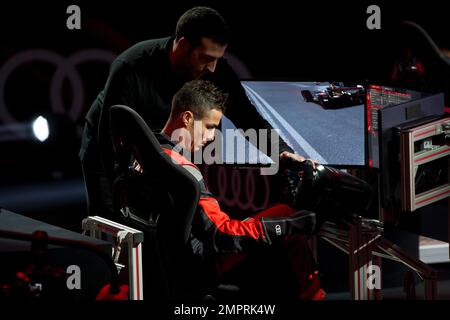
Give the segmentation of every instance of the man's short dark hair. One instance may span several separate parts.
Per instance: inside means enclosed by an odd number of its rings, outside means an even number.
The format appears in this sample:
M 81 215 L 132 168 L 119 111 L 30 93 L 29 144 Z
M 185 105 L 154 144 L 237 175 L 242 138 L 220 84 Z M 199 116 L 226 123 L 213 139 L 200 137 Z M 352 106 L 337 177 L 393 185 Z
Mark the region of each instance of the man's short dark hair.
M 224 113 L 225 111 L 225 105 L 228 95 L 224 93 L 211 82 L 204 80 L 194 80 L 184 84 L 182 88 L 174 95 L 172 102 L 172 116 L 176 116 L 185 111 L 192 111 L 195 119 L 198 120 L 202 119 L 210 110 L 215 109 Z
M 199 45 L 198 44 L 203 37 L 210 38 L 215 42 L 219 44 L 224 45 L 228 43 L 229 33 L 228 28 L 222 16 L 215 10 L 208 7 L 198 6 L 187 11 L 179 18 L 176 27 L 175 37 L 177 40 L 184 36 L 193 46 Z

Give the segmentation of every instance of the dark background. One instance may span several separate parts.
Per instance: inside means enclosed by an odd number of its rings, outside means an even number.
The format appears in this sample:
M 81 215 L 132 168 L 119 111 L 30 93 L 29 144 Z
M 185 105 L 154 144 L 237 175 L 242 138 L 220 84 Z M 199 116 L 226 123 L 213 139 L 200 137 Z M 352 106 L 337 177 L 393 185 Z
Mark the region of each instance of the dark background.
M 172 34 L 178 17 L 187 9 L 196 5 L 209 5 L 220 11 L 231 27 L 232 35 L 229 51 L 240 57 L 257 77 L 292 77 L 298 79 L 328 79 L 332 77 L 364 78 L 370 76 L 383 77 L 383 64 L 370 59 L 389 55 L 393 44 L 386 42 L 400 20 L 411 20 L 421 24 L 441 47 L 449 47 L 447 12 L 442 2 L 434 1 L 418 4 L 406 1 L 384 3 L 369 1 L 243 1 L 238 3 L 230 1 L 131 1 L 114 3 L 103 1 L 60 1 L 53 3 L 49 1 L 31 2 L 16 1 L 2 5 L 0 26 L 3 34 L 1 48 L 3 60 L 18 50 L 29 48 L 48 48 L 66 55 L 82 48 L 95 47 L 119 52 L 138 41 Z M 366 26 L 366 10 L 369 4 L 378 4 L 381 9 L 382 30 L 368 30 Z M 68 16 L 66 9 L 69 4 L 77 4 L 81 7 L 82 30 L 68 30 L 65 23 Z

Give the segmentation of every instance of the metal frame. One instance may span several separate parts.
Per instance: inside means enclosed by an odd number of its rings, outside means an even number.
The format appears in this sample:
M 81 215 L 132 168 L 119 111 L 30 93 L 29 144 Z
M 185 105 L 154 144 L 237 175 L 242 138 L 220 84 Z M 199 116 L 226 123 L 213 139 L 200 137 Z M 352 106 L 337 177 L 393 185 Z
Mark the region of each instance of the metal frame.
M 425 281 L 425 299 L 436 299 L 437 295 L 437 274 L 435 270 L 421 261 L 409 255 L 396 245 L 382 236 L 383 228 L 381 223 L 377 220 L 366 219 L 359 216 L 355 216 L 353 222 L 343 222 L 346 228 L 341 228 L 330 222 L 326 222 L 319 233 L 320 237 L 347 254 L 349 257 L 349 283 L 352 299 L 357 300 L 377 300 L 382 299 L 381 285 L 379 288 L 371 288 L 368 285 L 368 272 L 373 264 L 381 268 L 381 258 L 389 259 L 403 264 L 418 274 L 421 279 Z
M 443 145 L 441 146 L 433 146 L 435 145 L 424 146 L 420 152 L 415 152 L 414 143 L 422 140 L 425 145 L 426 139 L 430 139 L 434 136 L 444 133 L 444 125 L 450 125 L 450 118 L 447 118 L 438 120 L 406 130 L 402 130 L 400 138 L 401 187 L 402 193 L 402 209 L 405 211 L 413 211 L 417 209 L 436 202 L 450 196 L 450 175 L 447 179 L 447 183 L 427 191 L 420 194 L 416 194 L 415 185 L 415 178 L 417 170 L 419 166 L 442 158 L 450 156 L 450 146 Z
M 143 300 L 143 283 L 142 260 L 142 245 L 144 237 L 143 232 L 115 222 L 98 216 L 90 216 L 82 220 L 82 226 L 83 234 L 89 233 L 88 235 L 94 238 L 101 239 L 102 233 L 112 236 L 116 243 L 113 247 L 112 257 L 117 267 L 119 273 L 123 265 L 118 264 L 119 255 L 123 244 L 127 244 L 128 254 L 128 264 L 129 294 L 129 300 Z

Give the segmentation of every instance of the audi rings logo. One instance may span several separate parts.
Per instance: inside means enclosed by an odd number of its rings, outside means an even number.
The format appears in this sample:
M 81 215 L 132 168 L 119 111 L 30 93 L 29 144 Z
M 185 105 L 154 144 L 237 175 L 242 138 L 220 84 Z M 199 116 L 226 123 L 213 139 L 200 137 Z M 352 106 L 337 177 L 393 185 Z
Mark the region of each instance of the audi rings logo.
M 217 176 L 216 186 L 214 195 L 219 202 L 230 207 L 236 207 L 242 210 L 249 210 L 256 211 L 267 207 L 269 202 L 270 190 L 268 176 L 259 175 L 259 169 L 249 170 L 232 170 L 231 175 L 225 167 L 219 167 L 214 167 L 214 172 Z M 205 180 L 211 188 L 211 185 L 209 175 L 210 166 L 206 166 L 204 174 Z
M 20 66 L 27 63 L 46 63 L 55 66 L 56 68 L 50 83 L 49 90 L 51 109 L 54 113 L 63 114 L 67 114 L 69 118 L 75 121 L 80 117 L 83 111 L 84 95 L 84 90 L 83 81 L 77 69 L 78 65 L 88 62 L 96 61 L 110 64 L 115 59 L 116 55 L 109 51 L 98 49 L 88 49 L 77 52 L 67 57 L 65 57 L 53 51 L 37 49 L 33 49 L 20 52 L 13 56 L 4 64 L 0 70 L 0 118 L 5 123 L 14 123 L 18 120 L 10 113 L 5 100 L 5 88 L 12 73 Z M 62 88 L 64 80 L 67 80 L 71 88 L 73 99 L 69 107 L 64 106 L 62 94 Z

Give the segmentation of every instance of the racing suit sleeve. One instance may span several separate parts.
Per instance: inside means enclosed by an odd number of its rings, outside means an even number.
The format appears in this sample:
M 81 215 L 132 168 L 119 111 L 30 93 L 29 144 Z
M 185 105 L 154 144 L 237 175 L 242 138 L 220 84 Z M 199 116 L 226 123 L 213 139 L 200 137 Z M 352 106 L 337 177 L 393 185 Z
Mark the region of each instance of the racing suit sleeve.
M 226 213 L 222 211 L 216 199 L 212 197 L 204 197 L 200 199 L 195 219 L 201 226 L 200 231 L 197 235 L 202 242 L 208 244 L 214 252 L 241 252 L 246 251 L 258 246 L 270 245 L 276 239 L 291 234 L 298 234 L 309 235 L 314 232 L 316 223 L 314 212 L 304 211 L 293 212 L 291 216 L 269 216 L 260 218 L 252 217 L 242 220 L 231 219 Z M 279 206 L 279 210 L 283 210 L 283 206 Z
M 262 224 L 259 219 L 249 218 L 245 220 L 241 220 L 231 219 L 226 213 L 222 211 L 216 199 L 212 197 L 202 197 L 198 203 L 196 215 L 193 222 L 193 230 L 194 236 L 198 238 L 204 244 L 206 251 L 221 252 L 242 252 L 260 247 L 266 246 L 270 244 L 270 240 L 266 235 Z
M 232 219 L 228 214 L 221 210 L 219 203 L 208 190 L 201 174 L 198 169 L 188 166 L 184 166 L 188 171 L 192 173 L 200 183 L 201 195 L 193 221 L 192 228 L 193 235 L 204 244 L 204 249 L 209 252 L 244 252 L 259 247 L 268 246 L 276 238 L 294 233 L 301 234 L 311 234 L 315 227 L 315 213 L 305 211 L 295 212 L 291 209 L 286 212 L 286 205 L 272 208 L 268 211 L 269 215 L 265 216 L 260 214 L 254 217 L 250 217 L 244 220 Z

